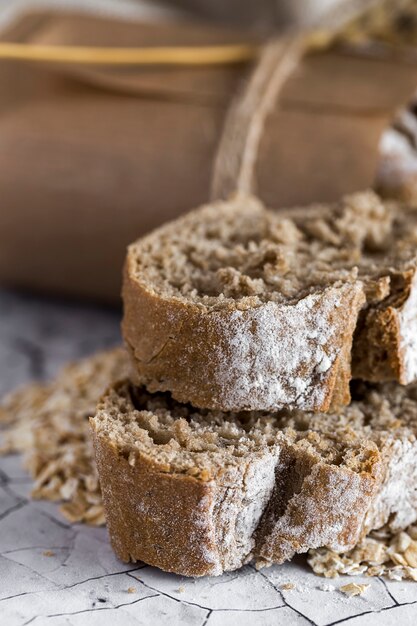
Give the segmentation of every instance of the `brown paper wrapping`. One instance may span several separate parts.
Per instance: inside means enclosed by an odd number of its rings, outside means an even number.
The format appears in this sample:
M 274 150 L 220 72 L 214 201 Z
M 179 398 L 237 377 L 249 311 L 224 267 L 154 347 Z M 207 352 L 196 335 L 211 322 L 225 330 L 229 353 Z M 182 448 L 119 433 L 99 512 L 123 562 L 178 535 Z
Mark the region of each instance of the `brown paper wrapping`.
M 116 302 L 119 295 L 121 270 L 126 244 L 163 222 L 210 199 L 213 168 L 229 108 L 242 90 L 253 68 L 250 64 L 215 67 L 165 67 L 118 69 L 82 67 L 58 67 L 2 60 L 0 70 L 0 281 L 4 284 Z M 264 126 L 255 171 L 256 192 L 272 208 L 336 199 L 343 194 L 373 185 L 378 160 L 379 138 L 399 106 L 407 100 L 417 84 L 417 63 L 392 58 L 376 57 L 350 50 L 334 50 L 308 54 L 285 83 Z M 2 40 L 59 45 L 194 45 L 241 42 L 243 35 L 191 24 L 132 24 L 73 14 L 36 13 L 28 15 L 4 35 Z

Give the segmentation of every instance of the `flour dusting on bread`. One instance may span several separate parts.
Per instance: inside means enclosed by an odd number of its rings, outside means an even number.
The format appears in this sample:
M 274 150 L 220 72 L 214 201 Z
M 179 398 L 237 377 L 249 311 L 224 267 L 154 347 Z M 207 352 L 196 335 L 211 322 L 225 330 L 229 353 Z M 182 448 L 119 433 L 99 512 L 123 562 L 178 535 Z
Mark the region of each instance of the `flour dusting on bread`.
M 414 317 L 417 228 L 417 210 L 395 203 L 384 203 L 372 191 L 350 195 L 338 203 L 276 212 L 268 211 L 254 198 L 238 197 L 231 201 L 205 206 L 157 230 L 129 247 L 125 268 L 123 333 L 132 362 L 134 380 L 144 382 L 151 391 L 170 391 L 178 401 L 224 411 L 294 409 L 325 411 L 349 403 L 349 382 L 352 376 L 372 381 L 398 380 L 402 385 L 413 381 L 417 373 L 417 344 L 414 339 L 416 322 Z
M 91 422 L 110 535 L 116 553 L 124 560 L 141 560 L 184 575 L 217 575 L 254 560 L 259 567 L 288 560 L 295 554 L 322 547 L 338 552 L 350 550 L 371 530 L 387 524 L 394 529 L 415 522 L 417 508 L 415 460 L 417 456 L 417 408 L 415 387 L 356 385 L 353 404 L 336 413 L 317 414 L 298 411 L 231 413 L 198 409 L 177 402 L 167 393 L 153 393 L 122 381 L 108 391 Z M 185 563 L 183 553 L 189 554 Z

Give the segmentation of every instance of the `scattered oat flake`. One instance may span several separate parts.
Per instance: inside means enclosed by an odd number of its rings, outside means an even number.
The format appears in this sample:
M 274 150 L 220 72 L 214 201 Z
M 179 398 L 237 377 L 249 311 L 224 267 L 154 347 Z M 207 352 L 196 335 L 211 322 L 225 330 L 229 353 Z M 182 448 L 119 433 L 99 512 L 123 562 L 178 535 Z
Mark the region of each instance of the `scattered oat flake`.
M 47 557 L 51 557 L 55 556 L 55 552 L 51 550 L 46 550 L 42 552 L 43 556 Z
M 370 585 L 368 584 L 349 583 L 339 588 L 339 590 L 350 597 L 358 596 L 363 594 L 367 589 Z
M 326 548 L 310 549 L 307 562 L 316 574 L 329 578 L 335 578 L 341 575 L 348 575 L 353 576 L 362 574 L 369 577 L 383 576 L 391 580 L 408 580 L 417 581 L 417 525 L 411 525 L 405 531 L 393 532 L 387 526 L 372 532 L 361 541 L 352 550 L 342 553 L 338 553 Z
M 132 586 L 127 588 L 127 593 L 132 594 L 136 593 L 137 591 L 136 587 Z
M 404 555 L 408 565 L 409 566 L 413 568 L 417 568 L 417 542 L 413 540 L 412 540 L 408 546 L 406 550 Z
M 280 588 L 283 590 L 291 590 L 295 589 L 296 585 L 293 583 L 289 582 L 282 584 Z
M 116 380 L 128 374 L 128 358 L 123 348 L 116 348 L 66 366 L 51 383 L 27 385 L 8 395 L 0 404 L 0 422 L 2 426 L 2 444 L 0 454 L 22 453 L 24 464 L 35 481 L 32 498 L 62 502 L 61 513 L 70 523 L 84 523 L 95 526 L 103 525 L 105 520 L 98 477 L 94 460 L 87 416 L 94 414 L 96 403 L 106 387 Z
M 185 592 L 185 588 L 184 586 L 180 586 L 177 590 L 178 593 L 183 593 Z

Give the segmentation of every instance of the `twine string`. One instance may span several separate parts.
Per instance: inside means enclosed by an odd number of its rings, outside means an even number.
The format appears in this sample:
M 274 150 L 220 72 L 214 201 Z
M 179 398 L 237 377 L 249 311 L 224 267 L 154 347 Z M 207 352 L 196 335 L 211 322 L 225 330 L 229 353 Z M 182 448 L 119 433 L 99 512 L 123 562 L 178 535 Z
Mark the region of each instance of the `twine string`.
M 260 55 L 259 60 L 241 93 L 236 96 L 228 111 L 218 149 L 214 162 L 211 192 L 211 200 L 226 199 L 233 194 L 247 195 L 255 192 L 255 169 L 261 140 L 267 116 L 274 106 L 280 91 L 287 79 L 295 69 L 307 45 L 307 38 L 303 35 L 288 35 L 272 41 L 265 45 Z

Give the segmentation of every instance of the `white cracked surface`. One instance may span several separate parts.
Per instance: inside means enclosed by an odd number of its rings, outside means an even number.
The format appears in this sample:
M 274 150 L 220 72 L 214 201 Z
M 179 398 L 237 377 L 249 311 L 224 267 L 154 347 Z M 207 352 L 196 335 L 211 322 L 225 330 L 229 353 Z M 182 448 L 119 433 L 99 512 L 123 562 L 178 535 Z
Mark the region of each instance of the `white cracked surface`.
M 413 625 L 417 623 L 417 584 L 359 577 L 328 580 L 314 576 L 300 556 L 291 563 L 256 572 L 251 566 L 216 578 L 188 579 L 164 573 L 143 564 L 124 564 L 117 560 L 110 547 L 105 529 L 69 524 L 63 519 L 54 503 L 30 501 L 31 482 L 22 468 L 18 455 L 0 458 L 0 624 L 10 626 L 132 626 L 153 624 L 164 626 L 296 626 L 345 624 L 351 626 Z M 66 360 L 79 357 L 119 342 L 119 313 L 110 311 L 44 300 L 0 291 L 0 394 L 31 379 L 52 376 Z M 351 580 L 371 584 L 363 596 L 348 598 L 337 589 Z M 294 589 L 283 589 L 290 582 Z

